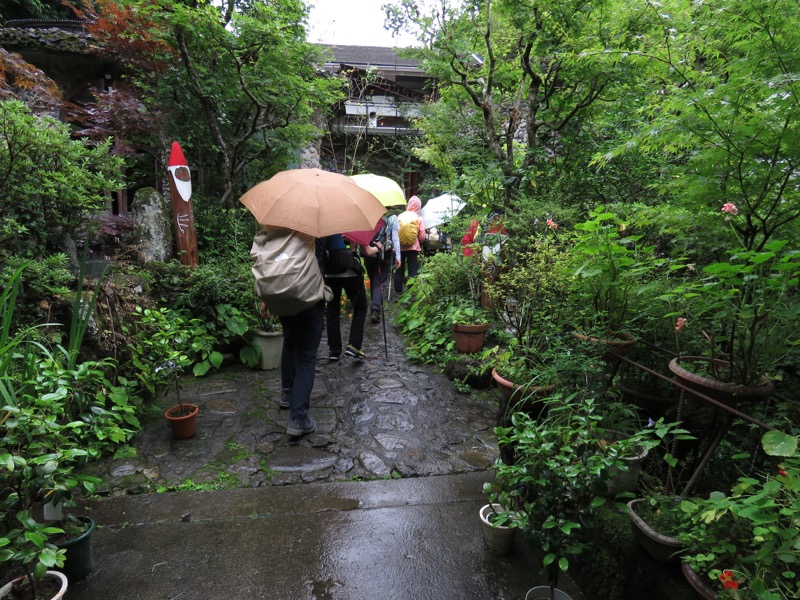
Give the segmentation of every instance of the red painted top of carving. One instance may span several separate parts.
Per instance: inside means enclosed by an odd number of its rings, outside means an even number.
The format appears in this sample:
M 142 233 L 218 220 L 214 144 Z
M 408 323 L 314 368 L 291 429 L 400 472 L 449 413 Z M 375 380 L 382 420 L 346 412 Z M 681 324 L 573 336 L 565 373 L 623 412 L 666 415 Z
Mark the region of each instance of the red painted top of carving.
M 171 148 L 169 162 L 168 166 L 172 167 L 177 166 L 187 166 L 188 164 L 185 158 L 180 145 L 178 142 L 173 142 Z

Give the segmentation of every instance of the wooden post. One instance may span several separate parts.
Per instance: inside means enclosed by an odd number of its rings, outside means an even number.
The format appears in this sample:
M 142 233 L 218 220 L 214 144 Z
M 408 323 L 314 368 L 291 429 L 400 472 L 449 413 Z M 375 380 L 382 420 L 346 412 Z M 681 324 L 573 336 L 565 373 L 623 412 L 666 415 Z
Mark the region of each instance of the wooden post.
M 185 157 L 178 142 L 173 142 L 171 149 L 168 167 L 172 209 L 175 234 L 180 263 L 195 268 L 199 263 L 195 227 L 191 198 L 192 193 L 191 176 Z

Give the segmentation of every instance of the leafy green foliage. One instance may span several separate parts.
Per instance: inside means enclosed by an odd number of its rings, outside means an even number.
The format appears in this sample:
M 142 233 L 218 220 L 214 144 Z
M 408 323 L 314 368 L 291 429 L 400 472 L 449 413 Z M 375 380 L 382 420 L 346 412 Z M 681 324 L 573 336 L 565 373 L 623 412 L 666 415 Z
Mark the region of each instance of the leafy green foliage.
M 1 230 L 6 237 L 3 241 L 3 254 L 12 253 L 27 257 L 37 256 L 58 250 L 63 236 L 71 236 L 83 222 L 87 214 L 104 207 L 106 191 L 120 188 L 121 160 L 110 153 L 110 141 L 91 145 L 71 138 L 68 126 L 52 118 L 34 116 L 21 101 L 0 101 L 0 208 Z
M 716 582 L 717 593 L 723 597 L 765 600 L 780 600 L 797 597 L 800 592 L 797 569 L 800 562 L 800 548 L 797 517 L 800 512 L 800 466 L 797 455 L 797 439 L 778 432 L 768 432 L 762 440 L 762 446 L 768 454 L 780 458 L 781 464 L 774 465 L 772 471 L 758 477 L 741 477 L 729 494 L 714 492 L 706 499 L 683 500 L 681 507 L 687 516 L 687 523 L 679 537 L 688 549 L 684 560 L 695 570 Z
M 666 158 L 662 175 L 657 181 L 658 189 L 699 213 L 718 211 L 724 203 L 733 202 L 746 217 L 736 224 L 746 249 L 758 249 L 800 215 L 796 183 L 800 152 L 797 138 L 800 113 L 796 74 L 800 65 L 795 49 L 799 40 L 798 15 L 791 0 L 769 1 L 761 0 L 724 0 L 687 9 L 680 2 L 651 7 L 655 36 L 644 38 L 647 47 L 625 54 L 623 59 L 659 83 L 649 87 L 640 128 L 631 128 L 614 150 L 596 156 L 596 163 L 602 165 L 631 150 Z
M 81 487 L 91 494 L 98 482 L 96 478 L 78 473 L 76 469 L 90 459 L 129 440 L 139 425 L 129 390 L 122 386 L 112 384 L 107 378 L 114 365 L 112 360 L 77 362 L 77 353 L 58 345 L 51 352 L 42 344 L 29 339 L 37 327 L 31 327 L 12 333 L 11 327 L 23 266 L 14 273 L 0 297 L 2 316 L 0 332 L 0 425 L 3 434 L 0 440 L 0 469 L 4 473 L 0 487 L 0 563 L 9 562 L 24 568 L 31 584 L 50 567 L 63 565 L 64 553 L 48 541 L 51 536 L 63 532 L 60 528 L 36 521 L 31 515 L 32 503 L 38 501 L 69 501 L 74 489 Z
M 800 252 L 787 246 L 787 240 L 774 240 L 766 243 L 761 251 L 740 249 L 732 251 L 728 260 L 710 264 L 704 267 L 701 273 L 689 272 L 686 280 L 661 298 L 671 301 L 678 310 L 666 316 L 689 319 L 676 337 L 679 343 L 686 337 L 703 338 L 708 342 L 707 353 L 710 357 L 722 359 L 730 366 L 726 375 L 715 373 L 717 379 L 743 385 L 758 385 L 765 374 L 774 375 L 773 370 L 784 365 L 800 343 L 800 306 L 795 293 L 800 274 Z

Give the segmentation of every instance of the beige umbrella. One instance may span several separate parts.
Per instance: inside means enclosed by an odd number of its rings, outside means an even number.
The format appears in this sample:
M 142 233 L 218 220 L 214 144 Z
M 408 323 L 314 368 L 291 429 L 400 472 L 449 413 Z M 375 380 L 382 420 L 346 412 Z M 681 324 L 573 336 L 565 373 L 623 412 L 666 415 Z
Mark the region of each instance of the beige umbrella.
M 406 199 L 402 188 L 393 180 L 387 177 L 371 174 L 358 174 L 351 177 L 359 186 L 376 196 L 384 206 L 406 206 Z
M 350 231 L 373 229 L 386 209 L 375 196 L 357 185 L 350 177 L 317 169 L 297 169 L 283 171 L 251 188 L 239 200 L 247 207 L 259 223 L 287 228 L 317 237 Z

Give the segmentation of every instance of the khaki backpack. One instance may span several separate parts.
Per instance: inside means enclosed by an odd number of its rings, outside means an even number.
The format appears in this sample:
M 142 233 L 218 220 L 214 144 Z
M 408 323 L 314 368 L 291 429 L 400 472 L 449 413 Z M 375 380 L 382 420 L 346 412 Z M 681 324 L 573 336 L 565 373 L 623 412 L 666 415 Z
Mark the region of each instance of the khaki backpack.
M 323 300 L 329 300 L 333 297 L 330 288 L 324 284 L 323 276 L 316 258 L 316 243 L 314 237 L 284 228 L 271 227 L 255 236 L 250 254 L 254 261 L 252 272 L 255 278 L 256 294 L 266 305 L 269 312 L 276 316 L 287 316 L 297 314 Z

